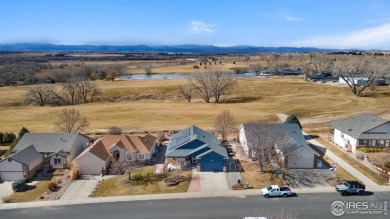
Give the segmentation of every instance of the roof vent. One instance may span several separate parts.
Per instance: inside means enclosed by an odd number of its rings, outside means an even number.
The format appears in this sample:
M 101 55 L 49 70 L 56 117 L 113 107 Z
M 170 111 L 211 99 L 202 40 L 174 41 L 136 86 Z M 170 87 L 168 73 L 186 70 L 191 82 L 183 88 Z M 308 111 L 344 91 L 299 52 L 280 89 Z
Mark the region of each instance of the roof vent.
M 352 129 L 348 129 L 348 131 L 352 131 Z
M 61 137 L 61 142 L 66 142 L 66 140 Z

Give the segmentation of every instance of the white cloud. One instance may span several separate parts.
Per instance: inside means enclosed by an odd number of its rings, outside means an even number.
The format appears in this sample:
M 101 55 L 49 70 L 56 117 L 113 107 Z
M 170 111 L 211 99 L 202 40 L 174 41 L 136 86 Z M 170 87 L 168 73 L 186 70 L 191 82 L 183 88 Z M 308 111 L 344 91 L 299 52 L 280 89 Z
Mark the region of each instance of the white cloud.
M 345 49 L 349 48 L 374 49 L 390 49 L 390 23 L 386 24 L 349 33 L 344 35 L 336 35 L 318 36 L 310 39 L 294 42 L 290 45 L 297 46 L 305 46 L 327 48 L 336 48 Z
M 296 17 L 290 16 L 285 16 L 285 18 L 287 21 L 298 22 L 303 21 L 303 18 Z
M 208 24 L 204 22 L 195 20 L 194 20 L 192 21 L 191 22 L 191 31 L 192 33 L 209 32 L 214 32 L 217 25 L 218 24 Z

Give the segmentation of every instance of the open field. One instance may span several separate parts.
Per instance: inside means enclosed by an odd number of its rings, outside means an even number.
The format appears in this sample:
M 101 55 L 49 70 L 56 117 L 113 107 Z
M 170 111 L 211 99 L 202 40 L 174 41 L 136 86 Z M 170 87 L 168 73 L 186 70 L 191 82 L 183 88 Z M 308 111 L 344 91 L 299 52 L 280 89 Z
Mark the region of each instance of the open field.
M 301 77 L 282 77 L 278 78 L 257 78 L 239 79 L 239 85 L 228 95 L 224 97 L 225 103 L 217 104 L 212 103 L 206 104 L 198 98 L 189 103 L 180 98 L 167 97 L 158 100 L 152 99 L 145 99 L 137 101 L 103 102 L 73 106 L 55 107 L 21 106 L 0 108 L 0 114 L 4 115 L 0 124 L 0 131 L 17 132 L 24 126 L 34 132 L 53 132 L 53 125 L 60 110 L 73 107 L 79 110 L 88 118 L 90 125 L 87 131 L 106 128 L 116 125 L 126 131 L 142 131 L 180 129 L 192 124 L 196 124 L 206 129 L 212 129 L 215 116 L 224 110 L 230 110 L 234 116 L 238 128 L 239 123 L 257 120 L 267 120 L 274 119 L 276 113 L 295 114 L 301 119 L 307 120 L 321 115 L 321 120 L 313 120 L 309 123 L 303 124 L 304 128 L 321 127 L 326 127 L 326 122 L 338 118 L 365 111 L 380 115 L 385 118 L 390 119 L 390 103 L 389 99 L 390 87 L 379 87 L 377 93 L 371 97 L 354 97 L 346 87 L 331 86 L 303 81 Z M 104 98 L 140 95 L 171 95 L 175 97 L 179 97 L 178 88 L 182 85 L 186 84 L 186 80 L 130 80 L 128 81 L 96 81 L 97 85 L 102 91 Z M 0 102 L 13 105 L 22 100 L 27 87 L 0 87 Z

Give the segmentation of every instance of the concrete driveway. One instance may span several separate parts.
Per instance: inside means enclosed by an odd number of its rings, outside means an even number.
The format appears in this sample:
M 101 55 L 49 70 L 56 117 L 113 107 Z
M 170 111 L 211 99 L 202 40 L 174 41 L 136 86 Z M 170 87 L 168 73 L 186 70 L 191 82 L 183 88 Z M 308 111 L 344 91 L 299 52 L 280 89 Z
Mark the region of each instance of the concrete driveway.
M 209 192 L 222 191 L 226 191 L 228 190 L 228 186 L 226 173 L 222 172 L 198 172 L 198 174 L 200 181 L 201 192 Z
M 60 199 L 63 200 L 69 200 L 84 199 L 88 198 L 91 193 L 97 185 L 99 181 L 100 180 L 75 180 L 69 187 L 61 197 Z
M 13 181 L 4 181 L 6 182 L 1 182 L 0 185 L 0 203 L 2 203 L 3 197 L 5 197 L 11 195 L 13 193 L 12 186 Z
M 288 169 L 290 170 L 286 170 L 286 173 L 294 183 L 296 185 L 302 188 L 309 187 L 313 188 L 317 188 L 332 187 L 325 181 L 328 179 L 337 177 L 335 175 L 335 174 L 327 169 Z

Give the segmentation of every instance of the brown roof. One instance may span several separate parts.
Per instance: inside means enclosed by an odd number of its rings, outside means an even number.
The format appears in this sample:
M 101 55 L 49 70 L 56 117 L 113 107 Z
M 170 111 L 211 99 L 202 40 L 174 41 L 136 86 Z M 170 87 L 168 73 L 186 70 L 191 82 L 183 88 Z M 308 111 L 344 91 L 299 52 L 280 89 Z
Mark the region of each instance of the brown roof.
M 137 136 L 115 135 L 107 135 L 96 141 L 102 141 L 105 147 L 108 149 L 114 145 L 118 145 L 117 146 L 126 148 L 128 151 L 133 152 L 150 153 L 153 146 L 157 138 L 151 135 L 147 135 L 143 137 Z
M 76 159 L 83 156 L 85 154 L 89 152 L 93 154 L 99 158 L 105 161 L 110 157 L 110 154 L 104 146 L 100 139 L 83 151 Z
M 149 151 L 151 151 L 153 146 L 155 143 L 157 139 L 158 138 L 152 135 L 146 134 L 148 135 L 143 136 L 145 137 L 140 137 L 141 140 Z
M 108 149 L 120 141 L 127 150 L 131 152 L 136 152 L 137 150 L 130 141 L 129 137 L 125 135 L 107 135 L 97 140 L 102 142 L 106 148 L 107 149 Z
M 151 135 L 147 135 L 143 137 L 137 136 L 115 135 L 107 135 L 95 141 L 95 142 L 80 154 L 76 159 L 80 157 L 89 152 L 93 154 L 103 160 L 107 160 L 110 156 L 109 148 L 115 145 L 123 149 L 127 149 L 129 151 L 133 152 L 150 153 L 153 146 L 157 138 Z

